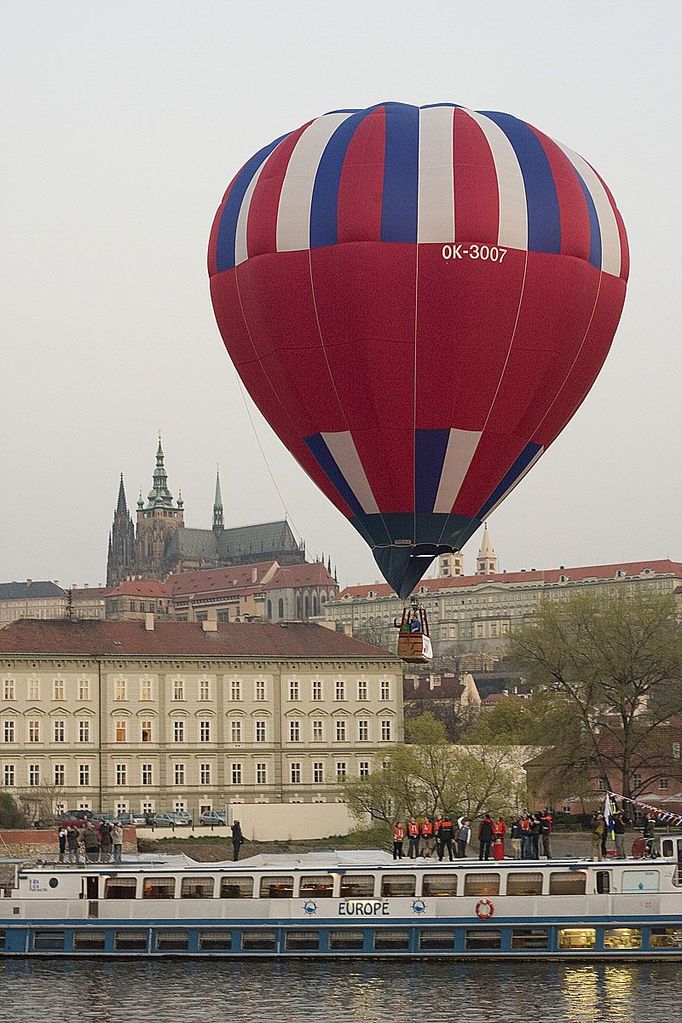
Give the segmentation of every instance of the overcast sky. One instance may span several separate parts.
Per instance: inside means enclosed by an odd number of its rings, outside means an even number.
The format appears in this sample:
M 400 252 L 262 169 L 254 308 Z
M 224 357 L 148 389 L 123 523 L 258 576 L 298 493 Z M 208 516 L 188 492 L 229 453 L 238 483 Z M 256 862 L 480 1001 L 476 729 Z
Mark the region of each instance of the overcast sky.
M 107 542 L 121 470 L 125 475 L 129 505 L 150 488 L 158 430 L 162 431 L 171 491 L 182 489 L 188 526 L 210 527 L 216 462 L 220 463 L 227 526 L 270 520 L 285 515 L 245 409 L 236 376 L 217 332 L 208 293 L 206 250 L 211 220 L 227 184 L 246 158 L 275 137 L 330 109 L 366 106 L 389 98 L 421 105 L 441 101 L 513 113 L 584 155 L 607 180 L 627 224 L 632 261 L 625 311 L 608 360 L 585 403 L 554 445 L 490 520 L 488 530 L 506 570 L 682 556 L 680 278 L 682 132 L 679 119 L 682 7 L 678 2 L 408 2 L 230 2 L 3 0 L 0 4 L 0 87 L 2 99 L 1 314 L 0 580 L 53 578 L 65 585 L 104 581 Z M 262 418 L 253 412 L 257 432 L 292 522 L 311 554 L 330 553 L 343 584 L 374 580 L 378 571 L 365 544 L 290 458 Z M 472 569 L 479 533 L 465 548 L 466 566 Z

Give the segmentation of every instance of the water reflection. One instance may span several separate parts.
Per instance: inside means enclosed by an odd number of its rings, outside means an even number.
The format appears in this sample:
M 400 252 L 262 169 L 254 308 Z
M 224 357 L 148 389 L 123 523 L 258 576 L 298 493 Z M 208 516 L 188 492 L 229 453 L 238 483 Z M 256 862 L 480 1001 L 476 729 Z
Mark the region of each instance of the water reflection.
M 549 962 L 359 961 L 263 960 L 257 961 L 148 961 L 0 960 L 0 1023 L 36 1023 L 44 1008 L 51 1018 L 77 1018 L 81 1023 L 157 1023 L 161 1019 L 191 1023 L 311 1023 L 449 1023 L 460 1018 L 467 1023 L 528 1023 L 528 1019 L 543 1019 L 558 1023 L 653 1023 L 670 1016 L 671 1006 L 677 1004 L 678 965 L 672 962 L 599 964 Z

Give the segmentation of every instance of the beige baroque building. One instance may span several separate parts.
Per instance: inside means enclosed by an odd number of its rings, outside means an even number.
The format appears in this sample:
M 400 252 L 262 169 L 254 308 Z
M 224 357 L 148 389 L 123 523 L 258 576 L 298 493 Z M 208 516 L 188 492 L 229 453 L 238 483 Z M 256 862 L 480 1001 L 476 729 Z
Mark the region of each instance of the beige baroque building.
M 403 735 L 401 664 L 397 659 L 362 642 L 314 624 L 293 623 L 288 625 L 157 622 L 150 614 L 145 621 L 18 621 L 0 632 L 0 784 L 16 798 L 34 803 L 47 796 L 54 806 L 136 812 L 187 809 L 196 817 L 202 810 L 237 803 L 321 802 L 339 800 L 339 781 L 368 774 Z

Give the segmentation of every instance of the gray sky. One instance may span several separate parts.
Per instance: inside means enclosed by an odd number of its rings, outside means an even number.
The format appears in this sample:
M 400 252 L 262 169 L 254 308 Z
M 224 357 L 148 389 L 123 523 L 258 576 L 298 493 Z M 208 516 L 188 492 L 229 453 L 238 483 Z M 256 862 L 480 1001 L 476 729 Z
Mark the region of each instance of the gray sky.
M 150 489 L 157 432 L 162 431 L 171 491 L 182 488 L 188 526 L 210 527 L 215 465 L 220 462 L 228 526 L 282 517 L 283 509 L 254 437 L 231 363 L 223 350 L 208 297 L 205 250 L 213 215 L 228 182 L 247 157 L 272 139 L 327 110 L 395 99 L 420 105 L 440 101 L 513 113 L 578 151 L 597 167 L 613 192 L 628 229 L 632 263 L 626 307 L 610 356 L 585 404 L 549 451 L 491 519 L 488 529 L 505 569 L 681 556 L 680 268 L 682 135 L 679 123 L 681 6 L 676 2 L 600 2 L 336 2 L 128 2 L 2 0 L 0 4 L 1 184 L 1 316 L 0 579 L 57 578 L 63 584 L 101 583 L 120 470 L 125 473 L 129 505 Z M 330 552 L 344 584 L 377 578 L 375 563 L 360 538 L 296 465 L 256 412 L 257 430 L 295 527 L 313 553 Z M 471 569 L 479 533 L 464 551 Z

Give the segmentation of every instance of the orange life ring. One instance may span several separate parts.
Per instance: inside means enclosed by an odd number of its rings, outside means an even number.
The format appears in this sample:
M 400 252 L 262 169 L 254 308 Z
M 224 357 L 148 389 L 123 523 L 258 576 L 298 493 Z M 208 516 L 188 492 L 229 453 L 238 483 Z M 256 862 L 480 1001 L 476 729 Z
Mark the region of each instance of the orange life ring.
M 486 899 L 482 899 L 477 902 L 475 909 L 477 916 L 481 919 L 490 919 L 494 913 L 494 906 L 490 900 Z

